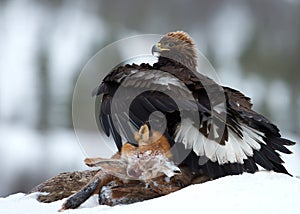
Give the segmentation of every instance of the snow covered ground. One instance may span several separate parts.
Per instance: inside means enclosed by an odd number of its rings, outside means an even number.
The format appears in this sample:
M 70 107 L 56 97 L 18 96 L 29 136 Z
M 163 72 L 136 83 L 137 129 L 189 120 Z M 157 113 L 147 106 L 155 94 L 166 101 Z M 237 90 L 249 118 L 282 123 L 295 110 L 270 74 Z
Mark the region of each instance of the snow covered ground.
M 291 155 L 284 155 L 283 158 L 286 162 L 285 166 L 294 177 L 276 173 L 262 171 L 255 174 L 245 174 L 237 176 L 230 176 L 222 178 L 202 184 L 190 186 L 179 191 L 163 197 L 135 204 L 111 207 L 98 205 L 97 196 L 92 197 L 77 210 L 66 211 L 66 213 L 87 213 L 91 214 L 96 213 L 136 213 L 140 211 L 144 213 L 153 213 L 165 211 L 169 213 L 190 210 L 197 210 L 205 212 L 215 213 L 219 212 L 226 213 L 235 213 L 239 212 L 248 213 L 261 213 L 265 212 L 270 213 L 297 213 L 300 209 L 299 201 L 300 197 L 300 143 L 288 148 L 295 152 Z M 0 144 L 0 158 L 1 162 L 0 169 L 3 173 L 0 177 L 2 184 L 0 188 L 2 192 L 9 191 L 15 178 L 19 178 L 24 171 L 38 176 L 43 168 L 46 179 L 60 172 L 65 171 L 84 169 L 82 161 L 84 155 L 76 142 L 76 138 L 73 133 L 55 131 L 48 136 L 38 135 L 34 132 L 18 127 L 11 129 L 1 124 L 0 135 L 6 144 Z M 40 203 L 35 199 L 37 194 L 26 195 L 23 193 L 17 193 L 6 197 L 0 196 L 0 214 L 19 213 L 56 213 L 62 204 L 63 200 L 48 204 Z M 290 139 L 300 142 L 296 137 L 288 135 Z M 43 141 L 46 145 L 40 145 L 39 141 Z M 16 129 L 19 134 L 14 136 Z M 152 209 L 144 209 L 148 207 Z
M 300 195 L 300 179 L 286 175 L 272 172 L 261 171 L 255 174 L 245 174 L 237 176 L 229 176 L 205 183 L 190 186 L 174 193 L 158 198 L 142 202 L 129 205 L 120 205 L 113 207 L 97 205 L 97 195 L 91 198 L 77 209 L 65 211 L 65 213 L 93 214 L 94 213 L 122 213 L 124 214 L 141 213 L 145 214 L 150 213 L 181 213 L 189 211 L 196 211 L 200 213 L 272 213 L 298 213 L 300 209 L 300 205 L 299 201 Z M 45 214 L 57 212 L 62 204 L 64 200 L 59 201 L 48 204 L 40 203 L 36 201 L 36 194 L 26 195 L 22 193 L 18 193 L 5 198 L 0 198 L 0 213 L 6 214 L 27 213 L 41 213 Z

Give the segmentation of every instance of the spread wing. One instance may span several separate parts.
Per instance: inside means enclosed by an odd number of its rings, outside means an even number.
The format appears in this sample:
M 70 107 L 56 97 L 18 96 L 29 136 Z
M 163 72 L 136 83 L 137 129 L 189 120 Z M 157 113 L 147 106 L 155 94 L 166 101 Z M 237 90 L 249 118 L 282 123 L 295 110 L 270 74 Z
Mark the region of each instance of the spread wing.
M 199 74 L 195 74 L 184 68 L 178 68 L 170 66 L 163 71 L 146 64 L 139 65 L 128 65 L 120 67 L 113 71 L 104 79 L 102 84 L 94 91 L 95 95 L 103 94 L 99 118 L 101 127 L 107 135 L 112 135 L 119 150 L 122 146 L 122 140 L 135 144 L 133 133 L 138 130 L 140 126 L 149 122 L 152 129 L 163 130 L 163 134 L 168 138 L 171 144 L 179 145 L 177 152 L 183 150 L 191 151 L 183 162 L 194 169 L 204 171 L 209 177 L 218 177 L 230 174 L 238 174 L 245 171 L 254 172 L 258 170 L 257 164 L 267 169 L 279 172 L 288 173 L 282 164 L 283 162 L 278 152 L 291 153 L 284 145 L 291 145 L 295 143 L 280 137 L 278 128 L 264 117 L 252 110 L 250 100 L 238 91 L 225 87 L 220 86 L 210 79 Z

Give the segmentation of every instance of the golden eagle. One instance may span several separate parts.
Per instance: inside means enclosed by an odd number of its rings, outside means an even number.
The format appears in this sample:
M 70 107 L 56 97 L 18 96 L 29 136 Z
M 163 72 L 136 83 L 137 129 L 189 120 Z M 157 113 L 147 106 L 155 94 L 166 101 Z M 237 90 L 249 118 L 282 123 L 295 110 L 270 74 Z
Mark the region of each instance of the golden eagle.
M 145 63 L 120 66 L 113 70 L 104 78 L 102 83 L 94 90 L 93 95 L 103 95 L 100 109 L 99 118 L 101 127 L 107 136 L 112 136 L 120 153 L 123 145 L 126 141 L 133 147 L 140 145 L 134 133 L 146 124 L 150 127 L 150 134 L 159 130 L 168 141 L 176 164 L 186 165 L 196 173 L 202 173 L 212 178 L 248 172 L 253 173 L 258 170 L 258 165 L 266 169 L 288 174 L 288 173 L 278 152 L 291 153 L 285 146 L 296 144 L 288 139 L 282 138 L 277 127 L 266 118 L 252 109 L 250 99 L 237 90 L 218 85 L 215 81 L 197 72 L 198 56 L 195 43 L 188 34 L 182 31 L 167 33 L 152 49 L 152 54 L 158 57 L 158 61 L 152 65 Z
M 99 117 L 100 126 L 107 136 L 112 136 L 118 149 L 117 153 L 110 159 L 100 158 L 86 158 L 85 163 L 89 166 L 99 166 L 100 168 L 94 177 L 80 190 L 69 198 L 62 206 L 61 210 L 76 208 L 94 193 L 99 193 L 99 203 L 111 205 L 123 203 L 131 203 L 168 194 L 193 183 L 200 183 L 210 179 L 246 172 L 255 173 L 258 169 L 258 165 L 268 170 L 289 174 L 283 165 L 283 161 L 278 152 L 291 153 L 285 146 L 296 144 L 288 139 L 282 138 L 277 127 L 264 117 L 251 109 L 252 105 L 250 99 L 237 90 L 219 85 L 211 79 L 197 72 L 197 53 L 195 44 L 187 33 L 180 31 L 167 33 L 152 49 L 153 55 L 158 57 L 158 61 L 152 65 L 144 63 L 140 65 L 135 64 L 120 66 L 109 73 L 94 91 L 93 95 L 102 95 Z

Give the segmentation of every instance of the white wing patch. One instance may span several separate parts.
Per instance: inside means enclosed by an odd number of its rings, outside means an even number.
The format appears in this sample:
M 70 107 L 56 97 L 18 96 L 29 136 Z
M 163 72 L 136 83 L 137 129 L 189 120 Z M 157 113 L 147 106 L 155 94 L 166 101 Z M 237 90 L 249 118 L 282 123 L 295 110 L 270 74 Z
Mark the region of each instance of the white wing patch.
M 260 144 L 264 143 L 263 138 L 264 134 L 245 125 L 241 125 L 243 137 L 242 139 L 230 129 L 228 129 L 228 140 L 224 146 L 211 139 L 206 138 L 194 125 L 193 121 L 189 119 L 183 119 L 181 124 L 177 128 L 175 138 L 175 142 L 184 144 L 186 149 L 192 149 L 199 157 L 204 156 L 213 162 L 218 161 L 219 164 L 232 163 L 239 163 L 243 164 L 245 159 L 249 157 L 253 156 L 253 150 L 260 150 L 261 146 Z

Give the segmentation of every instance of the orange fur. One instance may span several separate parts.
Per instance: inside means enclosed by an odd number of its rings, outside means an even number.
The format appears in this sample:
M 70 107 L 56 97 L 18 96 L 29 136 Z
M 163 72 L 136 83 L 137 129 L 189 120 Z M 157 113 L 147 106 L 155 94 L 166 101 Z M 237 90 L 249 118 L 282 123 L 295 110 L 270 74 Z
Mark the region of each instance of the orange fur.
M 143 155 L 147 153 L 147 155 L 153 156 L 161 154 L 170 159 L 172 158 L 172 155 L 170 151 L 170 145 L 166 137 L 164 136 L 159 132 L 155 131 L 153 132 L 151 138 L 149 135 L 149 130 L 146 124 L 140 128 L 139 132 L 135 134 L 135 138 L 138 142 L 138 147 L 133 146 L 129 143 L 124 144 L 121 150 L 121 157 L 126 159 L 133 155 L 138 156 L 139 156 Z
M 127 144 L 124 144 L 121 150 L 121 158 L 125 158 L 125 159 L 129 158 L 129 157 L 137 154 L 137 147 L 134 146 L 129 143 L 125 143 Z

